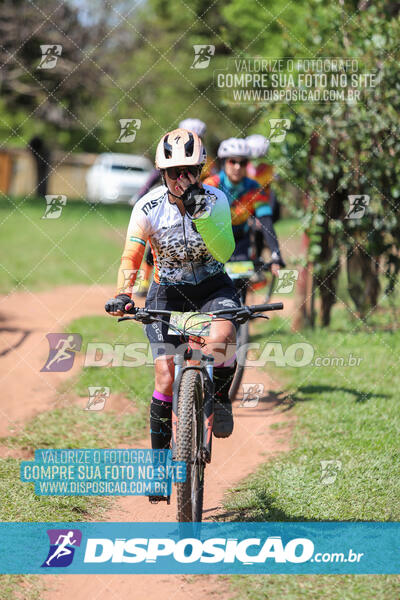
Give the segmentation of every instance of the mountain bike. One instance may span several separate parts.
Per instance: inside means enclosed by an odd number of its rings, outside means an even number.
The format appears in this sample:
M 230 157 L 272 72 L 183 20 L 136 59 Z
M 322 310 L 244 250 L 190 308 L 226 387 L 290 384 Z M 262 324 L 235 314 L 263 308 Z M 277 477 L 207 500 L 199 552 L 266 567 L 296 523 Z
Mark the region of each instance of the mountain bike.
M 246 300 L 248 289 L 252 286 L 251 281 L 252 276 L 257 272 L 271 272 L 271 262 L 265 263 L 261 260 L 256 262 L 250 261 L 233 261 L 225 264 L 225 268 L 228 274 L 234 283 L 242 305 L 246 305 Z M 249 339 L 249 322 L 247 321 L 240 325 L 237 335 L 237 367 L 229 392 L 229 396 L 232 402 L 237 394 L 244 374 L 246 358 L 241 349 L 246 350 Z M 269 281 L 266 282 L 267 287 L 266 292 L 265 302 L 269 303 L 276 281 L 276 277 L 270 273 Z
M 182 522 L 201 522 L 202 518 L 204 487 L 204 473 L 206 465 L 211 462 L 213 415 L 214 417 L 214 392 L 213 375 L 214 357 L 203 353 L 202 348 L 205 344 L 204 338 L 208 333 L 213 319 L 221 318 L 242 324 L 256 318 L 269 318 L 263 312 L 279 310 L 283 308 L 283 303 L 274 303 L 223 309 L 208 313 L 182 313 L 174 311 L 136 308 L 134 314 L 120 318 L 118 321 L 134 320 L 146 324 L 156 322 L 165 323 L 163 317 L 170 317 L 168 324 L 170 330 L 181 336 L 183 343 L 174 357 L 174 375 L 172 409 L 172 460 L 186 462 L 186 481 L 175 483 L 177 490 L 177 521 Z M 170 497 L 166 495 L 163 499 L 170 503 Z

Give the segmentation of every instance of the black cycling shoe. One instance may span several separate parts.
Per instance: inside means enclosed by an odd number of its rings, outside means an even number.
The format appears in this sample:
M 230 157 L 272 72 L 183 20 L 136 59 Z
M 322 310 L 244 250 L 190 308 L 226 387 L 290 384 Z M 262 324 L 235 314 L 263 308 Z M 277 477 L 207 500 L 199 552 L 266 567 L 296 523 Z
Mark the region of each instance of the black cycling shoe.
M 149 495 L 148 498 L 150 503 L 155 504 L 156 504 L 161 501 L 166 501 L 169 506 L 170 502 L 170 496 L 156 495 Z

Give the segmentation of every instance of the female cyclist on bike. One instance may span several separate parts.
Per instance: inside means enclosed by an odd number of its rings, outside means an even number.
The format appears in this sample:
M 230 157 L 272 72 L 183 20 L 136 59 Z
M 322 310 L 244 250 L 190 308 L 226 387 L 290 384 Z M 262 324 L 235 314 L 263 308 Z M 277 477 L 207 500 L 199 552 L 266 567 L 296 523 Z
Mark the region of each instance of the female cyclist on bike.
M 147 240 L 151 246 L 155 262 L 154 279 L 146 299 L 146 308 L 182 311 L 209 311 L 240 306 L 233 283 L 224 270 L 224 263 L 228 261 L 235 247 L 228 201 L 224 193 L 200 182 L 200 174 L 207 157 L 202 141 L 196 133 L 179 128 L 163 136 L 157 147 L 155 164 L 161 173 L 164 184 L 152 190 L 137 202 L 132 211 L 119 273 L 116 297 L 106 303 L 105 310 L 114 316 L 121 316 L 134 306 L 131 293 L 137 272 L 140 267 Z M 151 441 L 153 449 L 169 448 L 171 436 L 172 387 L 174 369 L 173 356 L 181 341 L 179 336 L 168 334 L 168 324 L 154 323 L 144 326 L 151 345 L 155 367 L 155 388 L 152 399 L 150 414 Z M 231 321 L 217 320 L 212 323 L 204 351 L 214 355 L 216 365 L 214 371 L 215 397 L 213 432 L 216 437 L 228 437 L 233 429 L 232 410 L 228 394 L 235 369 L 234 359 L 236 331 Z
M 154 263 L 151 250 L 148 244 L 142 265 L 143 279 L 140 285 L 140 289 L 137 294 L 139 297 L 146 297 L 149 289 Z M 197 134 L 203 142 L 206 131 L 206 124 L 198 118 L 187 118 L 180 122 L 178 128 L 187 130 Z M 162 174 L 160 170 L 155 168 L 149 176 L 148 180 L 138 193 L 138 200 L 141 198 L 157 185 L 162 184 Z M 207 177 L 216 172 L 215 162 L 207 156 L 206 161 L 201 173 L 201 181 Z

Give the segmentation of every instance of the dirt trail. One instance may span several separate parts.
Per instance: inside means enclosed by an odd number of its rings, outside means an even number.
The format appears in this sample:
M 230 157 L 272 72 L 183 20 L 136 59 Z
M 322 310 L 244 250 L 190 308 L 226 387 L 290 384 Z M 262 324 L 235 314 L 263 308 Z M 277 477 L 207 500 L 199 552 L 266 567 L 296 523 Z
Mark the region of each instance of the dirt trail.
M 0 406 L 0 437 L 17 433 L 22 424 L 36 415 L 55 406 L 57 396 L 56 391 L 60 383 L 75 374 L 80 369 L 80 360 L 75 361 L 73 368 L 65 373 L 41 372 L 47 358 L 49 345 L 46 337 L 47 333 L 61 333 L 69 322 L 84 315 L 104 314 L 104 300 L 113 295 L 113 288 L 109 286 L 98 286 L 94 289 L 88 286 L 64 286 L 52 291 L 37 293 L 16 293 L 11 296 L 0 296 L 0 387 L 2 391 Z
M 45 335 L 50 332 L 61 332 L 67 323 L 86 314 L 103 314 L 103 301 L 112 292 L 111 288 L 99 289 L 96 293 L 82 286 L 73 286 L 36 294 L 15 294 L 5 320 L 5 303 L 0 297 L 0 310 L 4 316 L 0 323 L 0 332 L 7 337 L 0 349 L 0 360 L 3 365 L 1 380 L 3 393 L 1 405 L 0 431 L 6 435 L 40 412 L 51 409 L 57 404 L 56 389 L 60 382 L 69 377 L 79 368 L 79 363 L 66 373 L 40 373 L 47 357 L 48 345 Z M 212 520 L 223 511 L 222 502 L 224 493 L 257 468 L 260 464 L 289 447 L 290 417 L 277 409 L 278 402 L 273 392 L 279 388 L 279 383 L 273 380 L 264 372 L 249 367 L 245 373 L 244 382 L 264 384 L 264 394 L 256 407 L 241 407 L 239 400 L 234 403 L 235 428 L 232 436 L 224 440 L 214 439 L 212 464 L 207 466 L 204 509 L 204 521 Z M 221 579 L 213 576 L 188 577 L 168 575 L 134 576 L 106 575 L 102 576 L 66 575 L 47 575 L 44 581 L 47 590 L 42 599 L 63 600 L 72 597 L 76 600 L 135 599 L 157 600 L 161 597 L 195 600 L 214 594 L 227 599 Z M 145 497 L 121 497 L 107 514 L 108 522 L 161 522 L 176 520 L 176 500 L 173 494 L 169 507 L 166 503 L 151 506 Z M 281 423 L 283 428 L 271 429 L 272 424 Z M 142 447 L 149 447 L 149 441 L 144 439 Z M 286 317 L 292 305 L 287 303 Z M 25 336 L 21 331 L 29 331 Z

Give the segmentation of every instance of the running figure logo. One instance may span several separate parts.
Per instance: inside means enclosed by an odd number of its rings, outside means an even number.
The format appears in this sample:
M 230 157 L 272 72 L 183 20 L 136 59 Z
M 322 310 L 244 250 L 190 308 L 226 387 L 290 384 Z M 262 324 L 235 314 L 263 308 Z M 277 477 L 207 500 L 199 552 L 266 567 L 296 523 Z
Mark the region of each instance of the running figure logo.
M 193 45 L 194 53 L 195 51 L 195 56 L 192 64 L 190 68 L 193 69 L 204 69 L 208 67 L 210 63 L 211 58 L 215 53 L 215 45 Z
M 70 370 L 73 365 L 75 357 L 75 353 L 81 349 L 82 342 L 82 338 L 80 334 L 53 333 L 46 335 L 50 346 L 48 358 L 44 366 L 41 370 L 43 372 L 64 372 Z
M 132 269 L 123 269 L 124 281 L 122 292 L 128 294 L 132 293 L 136 293 L 141 289 L 141 285 L 145 278 L 143 269 L 136 270 Z M 131 282 L 135 278 L 134 284 Z
M 88 386 L 89 395 L 89 399 L 85 410 L 98 411 L 103 409 L 107 400 L 110 395 L 110 387 L 106 386 Z
M 290 129 L 290 119 L 278 119 L 269 119 L 270 130 L 270 134 L 269 136 L 270 142 L 278 143 L 283 142 L 287 134 L 287 130 Z
M 298 278 L 298 270 L 287 270 L 279 269 L 279 277 L 274 291 L 275 293 L 279 292 L 284 294 L 292 292 L 294 288 L 296 282 Z
M 45 195 L 46 203 L 46 209 L 42 219 L 55 219 L 59 218 L 62 212 L 63 207 L 66 205 L 67 199 L 66 195 Z
M 80 546 L 82 538 L 82 534 L 80 530 L 72 529 L 54 529 L 46 531 L 49 538 L 50 544 L 48 555 L 41 567 L 67 567 L 72 563 L 74 555 L 75 548 Z
M 55 67 L 57 63 L 58 57 L 61 56 L 62 50 L 62 45 L 41 45 L 42 58 L 37 68 L 40 69 L 51 69 Z
M 252 408 L 257 406 L 260 398 L 264 392 L 264 385 L 259 383 L 242 383 L 243 391 L 243 397 L 239 407 L 245 407 Z
M 342 460 L 320 460 L 321 472 L 321 476 L 320 480 L 322 484 L 327 485 L 334 483 L 336 480 L 338 472 L 342 469 Z
M 344 219 L 359 219 L 363 217 L 366 209 L 369 204 L 370 199 L 369 195 L 348 195 L 350 206 L 347 214 Z
M 121 129 L 120 134 L 115 143 L 129 143 L 134 141 L 136 137 L 137 130 L 139 130 L 141 126 L 141 119 L 129 118 L 131 119 L 120 119 L 119 121 Z

